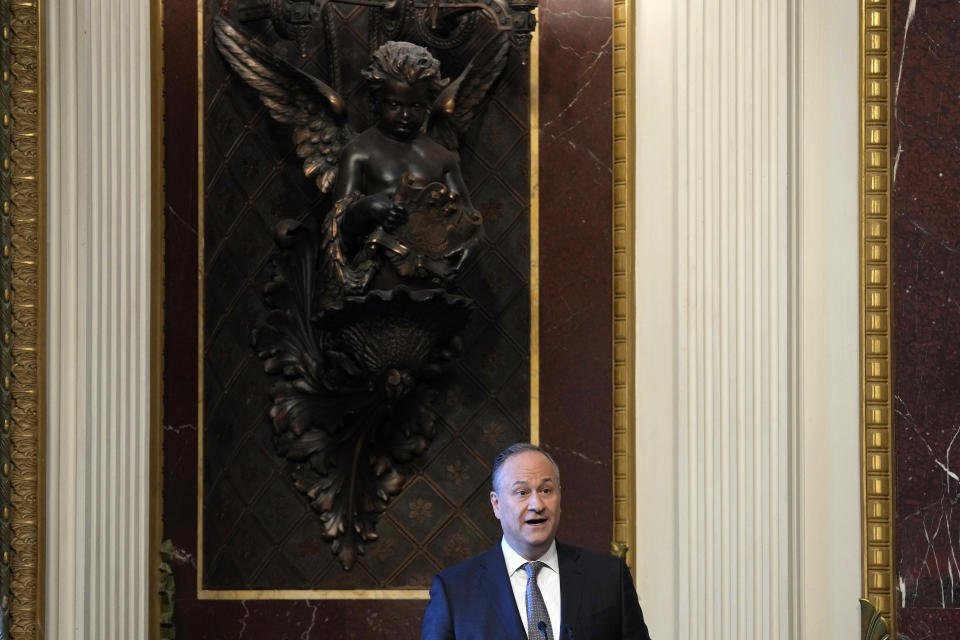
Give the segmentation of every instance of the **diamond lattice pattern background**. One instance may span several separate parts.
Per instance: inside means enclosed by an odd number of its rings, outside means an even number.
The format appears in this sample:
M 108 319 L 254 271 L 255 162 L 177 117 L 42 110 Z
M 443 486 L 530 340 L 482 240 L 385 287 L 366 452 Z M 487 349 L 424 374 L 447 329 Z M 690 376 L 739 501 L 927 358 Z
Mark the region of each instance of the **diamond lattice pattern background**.
M 289 464 L 275 452 L 268 415 L 270 379 L 250 344 L 250 330 L 267 311 L 260 292 L 270 276 L 274 226 L 280 219 L 322 215 L 329 204 L 301 171 L 288 128 L 273 121 L 253 91 L 227 69 L 211 40 L 209 2 L 204 26 L 203 63 L 204 104 L 203 309 L 203 586 L 215 590 L 427 588 L 433 573 L 490 547 L 500 534 L 489 505 L 490 464 L 495 453 L 512 442 L 529 438 L 529 201 L 528 74 L 519 53 L 513 50 L 503 75 L 461 150 L 463 172 L 475 206 L 482 211 L 486 235 L 484 246 L 459 279 L 459 288 L 477 304 L 463 337 L 464 351 L 438 402 L 437 436 L 423 457 L 415 463 L 407 484 L 379 520 L 379 540 L 369 545 L 352 571 L 344 571 L 321 536 L 318 518 L 292 484 Z M 344 94 L 350 105 L 356 131 L 370 124 L 369 100 L 358 72 L 368 61 L 368 10 L 336 6 Z M 292 42 L 278 40 L 267 20 L 241 24 L 241 28 L 305 70 L 329 82 L 321 29 L 316 29 L 303 59 Z M 453 51 L 435 51 L 445 76 L 454 76 L 465 63 Z

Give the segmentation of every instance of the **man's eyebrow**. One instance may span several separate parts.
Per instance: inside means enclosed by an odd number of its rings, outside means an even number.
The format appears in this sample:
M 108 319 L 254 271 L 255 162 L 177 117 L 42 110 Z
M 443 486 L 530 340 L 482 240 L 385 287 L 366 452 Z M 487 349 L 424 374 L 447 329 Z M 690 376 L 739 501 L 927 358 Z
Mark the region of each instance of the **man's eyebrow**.
M 539 485 L 550 483 L 554 483 L 557 481 L 551 476 L 539 479 Z M 527 486 L 530 484 L 525 480 L 517 480 L 512 483 L 511 487 L 522 486 Z

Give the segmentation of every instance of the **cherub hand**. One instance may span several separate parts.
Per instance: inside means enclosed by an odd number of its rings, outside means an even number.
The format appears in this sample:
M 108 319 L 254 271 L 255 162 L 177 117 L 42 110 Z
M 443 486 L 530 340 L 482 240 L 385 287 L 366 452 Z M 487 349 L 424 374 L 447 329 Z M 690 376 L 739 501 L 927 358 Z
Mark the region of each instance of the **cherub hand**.
M 392 203 L 389 207 L 385 209 L 377 211 L 378 223 L 387 231 L 391 232 L 407 222 L 408 216 L 407 210 L 402 205 Z

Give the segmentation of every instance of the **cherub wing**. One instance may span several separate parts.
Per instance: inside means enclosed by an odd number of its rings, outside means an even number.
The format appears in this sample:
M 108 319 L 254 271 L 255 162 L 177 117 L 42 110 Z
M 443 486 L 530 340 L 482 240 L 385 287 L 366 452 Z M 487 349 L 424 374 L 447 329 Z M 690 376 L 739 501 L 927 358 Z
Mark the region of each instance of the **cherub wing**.
M 509 50 L 509 37 L 506 32 L 498 32 L 496 36 L 478 51 L 460 75 L 443 90 L 434 103 L 429 128 L 430 135 L 451 150 L 457 150 L 461 139 L 471 124 L 487 97 L 490 89 L 505 67 Z
M 268 108 L 272 117 L 280 123 L 294 125 L 293 139 L 297 155 L 304 159 L 303 170 L 307 178 L 314 178 L 321 192 L 328 193 L 336 182 L 339 156 L 343 146 L 353 135 L 346 119 L 346 103 L 336 91 L 318 79 L 300 70 L 276 56 L 263 45 L 250 39 L 221 16 L 215 16 L 213 23 L 216 44 L 223 57 L 243 80 L 260 94 L 260 99 Z

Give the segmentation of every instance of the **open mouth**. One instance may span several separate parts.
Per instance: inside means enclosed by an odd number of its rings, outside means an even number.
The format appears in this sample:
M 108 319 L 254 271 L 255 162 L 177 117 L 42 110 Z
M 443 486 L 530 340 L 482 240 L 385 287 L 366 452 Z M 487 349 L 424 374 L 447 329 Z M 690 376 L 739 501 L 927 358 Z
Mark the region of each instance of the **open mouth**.
M 538 525 L 543 524 L 547 522 L 547 518 L 532 518 L 534 519 L 530 519 L 526 520 L 526 524 L 531 525 Z

